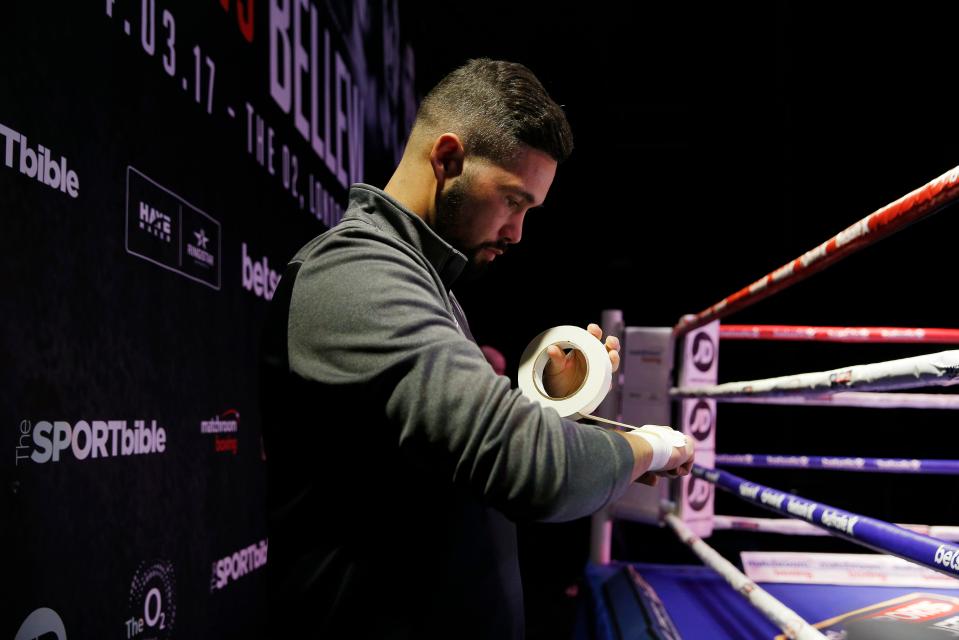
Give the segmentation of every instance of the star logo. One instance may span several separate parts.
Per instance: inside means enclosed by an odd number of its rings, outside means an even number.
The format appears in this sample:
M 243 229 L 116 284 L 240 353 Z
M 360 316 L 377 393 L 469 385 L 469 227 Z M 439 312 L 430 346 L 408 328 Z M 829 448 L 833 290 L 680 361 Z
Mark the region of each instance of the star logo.
M 209 239 L 206 235 L 204 230 L 201 228 L 198 232 L 194 232 L 196 239 L 196 243 L 198 247 L 202 249 L 206 249 L 206 246 Z

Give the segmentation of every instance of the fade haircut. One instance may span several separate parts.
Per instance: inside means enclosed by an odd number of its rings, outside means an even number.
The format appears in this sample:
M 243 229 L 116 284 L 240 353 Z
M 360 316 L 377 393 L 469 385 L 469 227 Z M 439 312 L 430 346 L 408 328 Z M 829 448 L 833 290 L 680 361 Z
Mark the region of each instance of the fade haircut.
M 436 136 L 448 131 L 459 135 L 467 154 L 482 157 L 500 165 L 508 164 L 516 155 L 522 144 L 544 152 L 560 163 L 568 158 L 573 148 L 572 132 L 562 108 L 553 101 L 535 75 L 523 64 L 479 58 L 471 60 L 447 75 L 427 94 L 419 108 L 413 131 Z

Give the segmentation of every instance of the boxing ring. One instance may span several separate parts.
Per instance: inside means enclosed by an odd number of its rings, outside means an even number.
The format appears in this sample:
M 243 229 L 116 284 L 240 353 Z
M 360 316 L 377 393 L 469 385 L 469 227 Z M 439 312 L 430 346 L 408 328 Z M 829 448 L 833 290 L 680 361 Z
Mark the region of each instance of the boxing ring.
M 959 527 L 948 523 L 891 523 L 820 501 L 828 496 L 828 487 L 821 487 L 814 499 L 748 480 L 754 469 L 788 483 L 790 474 L 832 472 L 959 476 L 959 459 L 908 458 L 909 451 L 890 450 L 882 457 L 795 453 L 715 452 L 717 406 L 724 403 L 887 409 L 959 410 L 959 396 L 934 389 L 959 384 L 959 349 L 935 351 L 912 357 L 753 380 L 719 383 L 717 377 L 720 341 L 802 341 L 875 344 L 959 345 L 959 330 L 944 328 L 858 327 L 720 324 L 720 320 L 788 287 L 938 211 L 959 199 L 959 166 L 871 214 L 821 244 L 697 314 L 685 316 L 675 327 L 627 327 L 619 311 L 604 312 L 603 332 L 623 336 L 621 375 L 595 414 L 632 425 L 671 424 L 696 442 L 696 463 L 690 476 L 651 487 L 634 484 L 620 500 L 593 517 L 591 551 L 576 638 L 679 638 L 696 639 L 791 638 L 810 639 L 959 638 L 959 544 Z M 864 547 L 865 554 L 742 552 L 742 571 L 703 540 L 719 530 L 799 536 L 834 536 Z M 703 563 L 696 566 L 628 563 L 611 559 L 611 531 L 617 519 L 665 527 Z M 715 514 L 714 495 L 716 489 L 777 515 L 765 518 Z

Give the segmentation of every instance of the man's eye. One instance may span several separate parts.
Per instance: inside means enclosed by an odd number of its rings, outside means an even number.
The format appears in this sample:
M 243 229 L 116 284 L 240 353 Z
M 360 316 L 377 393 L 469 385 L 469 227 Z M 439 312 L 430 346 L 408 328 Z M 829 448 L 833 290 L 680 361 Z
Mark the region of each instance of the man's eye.
M 516 200 L 512 198 L 507 197 L 506 200 L 510 208 L 516 208 L 519 206 L 519 202 Z

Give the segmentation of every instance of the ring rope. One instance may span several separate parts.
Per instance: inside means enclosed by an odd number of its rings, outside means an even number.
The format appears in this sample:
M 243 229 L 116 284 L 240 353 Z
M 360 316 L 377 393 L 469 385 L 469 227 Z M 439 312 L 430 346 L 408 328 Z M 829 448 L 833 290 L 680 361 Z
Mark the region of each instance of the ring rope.
M 959 460 L 941 459 L 918 459 L 823 456 L 748 454 L 715 454 L 715 464 L 723 466 L 761 468 L 773 468 L 893 473 L 959 475 Z
M 747 307 L 800 281 L 842 259 L 872 244 L 893 234 L 914 222 L 930 216 L 959 198 L 959 167 L 955 167 L 942 175 L 856 222 L 833 237 L 747 286 L 728 296 L 697 314 L 686 316 L 674 327 L 674 335 L 681 335 L 693 329 Z
M 717 469 L 707 469 L 694 464 L 692 471 L 693 475 L 737 496 L 743 500 L 790 517 L 805 520 L 839 537 L 883 553 L 894 555 L 953 577 L 959 576 L 959 547 L 934 538 L 917 533 L 893 524 L 806 499 L 745 480 L 728 472 Z
M 825 636 L 785 605 L 756 584 L 691 531 L 678 517 L 668 512 L 664 517 L 666 522 L 678 536 L 705 564 L 718 573 L 751 604 L 784 632 L 787 637 L 799 640 L 827 640 Z
M 713 530 L 724 530 L 751 531 L 792 535 L 815 536 L 830 536 L 830 533 L 803 520 L 797 520 L 790 518 L 760 518 L 730 515 L 723 515 L 715 514 L 713 518 Z M 897 524 L 896 526 L 924 535 L 948 541 L 959 542 L 959 526 L 945 525 Z
M 786 325 L 745 325 L 723 324 L 719 330 L 720 340 L 815 341 L 849 343 L 894 343 L 959 344 L 959 329 L 930 328 L 880 327 L 849 327 Z
M 739 396 L 783 396 L 793 394 L 799 395 L 852 389 L 859 390 L 876 391 L 952 385 L 959 382 L 959 349 L 876 363 L 858 365 L 820 372 L 797 374 L 772 378 L 693 387 L 680 387 L 671 389 L 670 395 L 675 398 L 693 398 L 702 397 L 715 398 Z
M 891 409 L 898 408 L 953 410 L 959 409 L 959 394 L 898 393 L 894 392 L 840 392 L 812 395 L 764 396 L 742 396 L 717 398 L 717 401 L 728 403 L 819 406 L 875 408 Z

